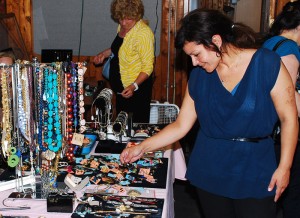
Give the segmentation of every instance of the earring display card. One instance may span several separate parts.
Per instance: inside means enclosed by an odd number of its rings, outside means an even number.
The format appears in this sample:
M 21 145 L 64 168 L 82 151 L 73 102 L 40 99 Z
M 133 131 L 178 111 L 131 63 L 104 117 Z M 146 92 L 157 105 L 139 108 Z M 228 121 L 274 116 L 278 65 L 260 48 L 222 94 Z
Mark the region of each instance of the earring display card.
M 82 202 L 77 206 L 73 213 L 71 217 L 74 218 L 79 218 L 83 217 L 87 218 L 106 217 L 114 217 L 118 218 L 125 217 L 131 218 L 135 217 L 156 218 L 160 218 L 162 215 L 164 201 L 163 199 L 151 198 L 131 197 L 127 196 L 105 195 L 97 194 L 85 194 L 81 199 Z

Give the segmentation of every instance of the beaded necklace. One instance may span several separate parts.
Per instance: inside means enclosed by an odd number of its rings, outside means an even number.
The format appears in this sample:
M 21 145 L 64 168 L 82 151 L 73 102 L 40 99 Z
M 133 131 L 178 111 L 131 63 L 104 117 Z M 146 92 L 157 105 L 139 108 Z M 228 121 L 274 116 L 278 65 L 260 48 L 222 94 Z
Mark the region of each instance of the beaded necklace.
M 86 122 L 84 118 L 84 112 L 85 112 L 84 108 L 83 77 L 86 69 L 82 63 L 76 63 L 71 62 L 70 64 L 65 63 L 64 72 L 65 70 L 67 92 L 66 96 L 67 112 L 67 118 L 66 127 L 68 148 L 67 149 L 66 156 L 69 161 L 74 161 L 74 154 L 77 150 L 79 146 L 74 146 L 71 142 L 73 137 L 73 133 L 79 132 L 82 133 L 86 130 L 85 126 Z
M 85 110 L 84 105 L 84 91 L 83 87 L 84 75 L 86 70 L 86 66 L 85 68 L 82 63 L 78 63 L 78 84 L 79 102 L 79 120 L 80 126 L 79 130 L 81 134 L 82 133 L 85 132 L 86 128 L 86 122 L 84 118 L 84 114 Z
M 74 129 L 76 133 L 77 131 L 77 129 L 79 125 L 78 112 L 78 101 L 77 84 L 78 82 L 77 71 L 76 67 L 77 68 L 76 64 L 72 62 L 71 64 L 72 68 L 72 101 L 73 111 L 73 115 Z
M 43 139 L 43 133 L 44 115 L 43 117 L 44 111 L 44 103 L 43 99 L 45 86 L 45 82 L 43 78 L 43 74 L 44 75 L 40 68 L 42 66 L 37 66 L 35 69 L 35 73 L 38 79 L 37 92 L 37 96 L 39 105 L 38 114 L 38 129 L 37 127 L 38 141 L 39 147 L 42 152 L 45 152 L 47 149 L 46 144 L 44 144 Z
M 67 157 L 69 161 L 73 161 L 74 154 L 73 153 L 73 146 L 71 142 L 72 141 L 74 124 L 73 119 L 73 100 L 72 102 L 73 94 L 73 87 L 72 82 L 73 80 L 72 75 L 70 72 L 70 66 L 66 61 L 64 64 L 65 79 L 66 81 L 65 83 L 67 88 L 66 99 L 66 108 L 67 106 L 66 113 L 66 134 L 67 148 L 66 157 Z
M 44 142 L 48 145 L 48 149 L 54 152 L 58 152 L 62 145 L 62 137 L 60 123 L 59 106 L 59 102 L 58 79 L 58 73 L 60 73 L 56 65 L 56 69 L 50 68 L 46 68 L 44 69 L 45 81 L 46 82 L 45 87 L 45 91 L 44 96 L 47 98 L 43 100 L 47 102 L 47 122 L 45 122 L 46 128 L 45 126 L 45 131 L 47 128 L 47 130 L 44 134 Z

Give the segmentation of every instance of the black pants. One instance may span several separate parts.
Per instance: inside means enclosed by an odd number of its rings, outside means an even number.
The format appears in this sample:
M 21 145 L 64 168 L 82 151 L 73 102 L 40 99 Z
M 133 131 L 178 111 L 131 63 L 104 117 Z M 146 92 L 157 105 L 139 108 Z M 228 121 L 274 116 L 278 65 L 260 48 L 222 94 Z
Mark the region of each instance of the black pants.
M 201 208 L 205 218 L 276 218 L 276 205 L 274 201 L 274 196 L 261 199 L 248 198 L 246 199 L 233 199 L 212 194 L 201 189 L 197 189 L 198 194 L 201 206 Z
M 136 123 L 149 123 L 150 113 L 150 106 L 152 91 L 152 77 L 149 77 L 148 79 L 141 84 L 138 90 L 134 92 L 133 96 L 130 98 L 123 98 L 121 95 L 117 94 L 116 97 L 116 109 L 118 115 L 121 111 L 124 111 L 128 113 L 132 113 L 133 122 Z
M 300 218 L 300 150 L 299 141 L 295 152 L 295 153 L 291 170 L 290 179 L 289 185 L 288 186 L 282 195 L 279 200 L 278 205 L 282 210 L 283 214 L 283 218 Z M 275 144 L 275 148 L 276 156 L 279 163 L 280 157 L 280 146 L 279 144 Z

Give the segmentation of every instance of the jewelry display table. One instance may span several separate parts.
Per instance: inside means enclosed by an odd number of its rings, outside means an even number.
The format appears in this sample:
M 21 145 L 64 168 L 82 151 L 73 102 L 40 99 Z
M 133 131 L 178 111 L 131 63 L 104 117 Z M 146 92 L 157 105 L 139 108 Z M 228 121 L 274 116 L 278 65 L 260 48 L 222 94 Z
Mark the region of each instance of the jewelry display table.
M 71 217 L 71 213 L 63 213 L 47 212 L 47 206 L 46 199 L 28 199 L 20 198 L 16 199 L 10 198 L 8 200 L 8 196 L 15 190 L 12 189 L 0 192 L 0 215 L 5 216 L 11 216 L 13 217 L 20 216 L 23 218 L 29 217 L 30 218 L 64 218 Z M 168 170 L 166 184 L 166 188 L 162 189 L 156 188 L 150 190 L 154 192 L 154 197 L 164 199 L 164 203 L 162 215 L 162 218 L 170 218 L 174 217 L 174 207 L 173 184 L 175 178 L 179 179 L 184 180 L 185 173 L 186 169 L 186 165 L 183 153 L 181 148 L 175 148 L 175 146 L 169 146 L 164 153 L 164 157 L 168 159 Z M 83 195 L 85 189 L 82 190 L 76 193 L 76 197 L 79 198 Z M 30 209 L 23 209 L 20 207 L 30 207 Z M 76 200 L 73 209 L 74 210 L 77 205 Z M 14 207 L 9 209 L 9 206 Z

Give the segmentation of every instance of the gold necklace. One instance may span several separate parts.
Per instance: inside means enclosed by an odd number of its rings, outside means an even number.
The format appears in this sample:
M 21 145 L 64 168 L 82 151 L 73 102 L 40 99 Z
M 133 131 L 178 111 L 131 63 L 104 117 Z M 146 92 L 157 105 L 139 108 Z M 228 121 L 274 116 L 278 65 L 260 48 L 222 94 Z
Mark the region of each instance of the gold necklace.
M 2 125 L 3 128 L 2 133 L 2 137 L 1 141 L 2 147 L 3 156 L 5 157 L 9 157 L 10 153 L 12 138 L 11 139 L 12 125 L 12 118 L 10 108 L 10 102 L 11 104 L 10 97 L 10 93 L 8 87 L 8 83 L 7 78 L 9 74 L 9 72 L 3 66 L 3 69 L 1 73 L 1 83 L 2 103 L 2 108 L 3 112 Z

